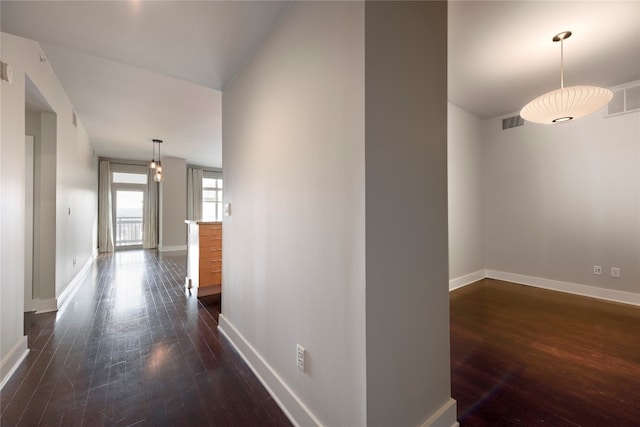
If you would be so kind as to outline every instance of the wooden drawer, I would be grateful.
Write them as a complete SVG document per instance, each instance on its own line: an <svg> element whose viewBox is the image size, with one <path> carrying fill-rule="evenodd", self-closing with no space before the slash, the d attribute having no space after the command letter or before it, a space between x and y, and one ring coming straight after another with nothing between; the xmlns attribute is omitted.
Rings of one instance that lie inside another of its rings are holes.
<svg viewBox="0 0 640 427"><path fill-rule="evenodd" d="M222 234L222 226L217 224L210 224L212 225L206 224L208 225L201 225L199 229L199 233L200 237L201 238L205 236L214 236L220 238L221 238Z"/></svg>
<svg viewBox="0 0 640 427"><path fill-rule="evenodd" d="M222 245L222 239L221 237L211 236L200 236L199 245L201 248L205 247L207 248L212 247L216 247L220 248Z"/></svg>
<svg viewBox="0 0 640 427"><path fill-rule="evenodd" d="M218 258L203 258L205 259L200 259L199 272L209 271L213 270L214 271L221 271L222 269L222 260Z"/></svg>
<svg viewBox="0 0 640 427"><path fill-rule="evenodd" d="M211 247L202 247L200 249L199 258L200 260L213 259L222 259L222 249L218 247L219 248Z"/></svg>
<svg viewBox="0 0 640 427"><path fill-rule="evenodd" d="M199 286L216 285L221 284L222 273L221 271L205 270L201 269L200 274L200 282Z"/></svg>

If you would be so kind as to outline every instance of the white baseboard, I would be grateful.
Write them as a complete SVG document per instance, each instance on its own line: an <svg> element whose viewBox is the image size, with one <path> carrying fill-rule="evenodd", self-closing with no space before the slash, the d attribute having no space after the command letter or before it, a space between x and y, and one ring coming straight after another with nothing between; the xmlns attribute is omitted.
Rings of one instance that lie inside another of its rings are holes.
<svg viewBox="0 0 640 427"><path fill-rule="evenodd" d="M457 427L460 425L457 421L457 402L451 397L447 402L424 422L420 427Z"/></svg>
<svg viewBox="0 0 640 427"><path fill-rule="evenodd" d="M486 270L481 270L453 279L449 279L449 291L463 287L482 279L486 277Z"/></svg>
<svg viewBox="0 0 640 427"><path fill-rule="evenodd" d="M56 299L32 299L29 304L30 311L34 311L38 314L50 312L57 311L58 308L57 304Z"/></svg>
<svg viewBox="0 0 640 427"><path fill-rule="evenodd" d="M91 269L95 260L97 256L98 252L94 252L92 255L81 269L75 276L67 286L60 294L57 298L57 309L61 309L72 297L76 293L83 281L85 277Z"/></svg>
<svg viewBox="0 0 640 427"><path fill-rule="evenodd" d="M288 386L285 382L261 356L253 347L228 320L228 319L220 313L218 328L223 334L228 339L264 386L272 397L292 423L297 426L323 426L320 422Z"/></svg>
<svg viewBox="0 0 640 427"><path fill-rule="evenodd" d="M640 294L578 284L530 276L492 270L485 270L486 277L531 286L574 294L584 296L621 303L640 306Z"/></svg>
<svg viewBox="0 0 640 427"><path fill-rule="evenodd" d="M159 252L169 252L186 251L187 249L187 245L185 244L186 245L170 246L159 246L158 248Z"/></svg>
<svg viewBox="0 0 640 427"><path fill-rule="evenodd" d="M29 351L28 348L27 336L23 336L18 341L0 364L0 390L2 389L19 366L21 362L25 359Z"/></svg>

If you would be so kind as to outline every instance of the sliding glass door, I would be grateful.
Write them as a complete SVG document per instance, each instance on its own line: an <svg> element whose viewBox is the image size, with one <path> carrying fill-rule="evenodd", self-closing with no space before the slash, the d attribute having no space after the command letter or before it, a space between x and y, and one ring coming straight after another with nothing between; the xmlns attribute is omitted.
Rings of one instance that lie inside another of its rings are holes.
<svg viewBox="0 0 640 427"><path fill-rule="evenodd" d="M143 218L143 211L145 203L147 176L145 167L141 167L139 172L129 166L130 171L123 172L115 171L112 172L112 198L114 243L116 249L125 249L142 248L144 235Z"/></svg>
<svg viewBox="0 0 640 427"><path fill-rule="evenodd" d="M117 248L131 247L141 247L143 242L143 219L144 191L120 190L115 190L115 197L113 201L115 206L115 237L114 241Z"/></svg>

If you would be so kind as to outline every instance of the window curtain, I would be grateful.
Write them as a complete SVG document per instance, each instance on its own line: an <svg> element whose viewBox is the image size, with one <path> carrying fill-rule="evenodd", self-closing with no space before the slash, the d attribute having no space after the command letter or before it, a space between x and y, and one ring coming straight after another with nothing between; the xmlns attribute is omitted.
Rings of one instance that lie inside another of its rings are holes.
<svg viewBox="0 0 640 427"><path fill-rule="evenodd" d="M99 252L111 252L114 250L112 226L113 228L112 215L111 173L109 161L101 160L99 164L99 193L98 244L98 248Z"/></svg>
<svg viewBox="0 0 640 427"><path fill-rule="evenodd" d="M187 173L187 219L196 221L202 219L203 198L202 196L203 190L202 186L203 180L203 169L195 168L188 168Z"/></svg>
<svg viewBox="0 0 640 427"><path fill-rule="evenodd" d="M157 248L158 244L158 198L159 184L154 180L155 170L148 167L147 178L147 187L144 200L143 213L143 248Z"/></svg>

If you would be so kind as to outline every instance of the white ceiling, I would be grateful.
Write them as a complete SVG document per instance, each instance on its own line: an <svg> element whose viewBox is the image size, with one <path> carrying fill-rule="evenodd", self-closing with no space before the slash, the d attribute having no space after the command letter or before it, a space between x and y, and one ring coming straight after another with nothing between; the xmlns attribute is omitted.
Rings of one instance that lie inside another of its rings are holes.
<svg viewBox="0 0 640 427"><path fill-rule="evenodd" d="M221 91L260 46L287 5L286 1L4 1L0 2L2 31L39 41L45 54L69 96L77 115L88 131L95 150L100 156L143 160L150 157L152 149L151 138L164 139L161 153L186 159L191 164L214 167L222 167L221 140Z"/></svg>
<svg viewBox="0 0 640 427"><path fill-rule="evenodd" d="M87 129L96 152L101 156L144 160L150 157L152 137L163 139L162 154L185 158L191 164L221 168L221 91L257 50L289 3L284 1L1 1L0 28L4 31L41 42L44 52L69 96L78 116ZM449 100L482 119L516 112L533 97L559 87L559 45L551 41L552 36L563 30L572 30L573 36L565 42L565 85L590 84L608 87L640 79L640 1L453 1L449 3Z"/></svg>
<svg viewBox="0 0 640 427"><path fill-rule="evenodd" d="M449 101L484 119L517 112L533 98L560 87L560 44L552 41L553 35L569 29L573 34L564 44L565 87L583 84L610 87L640 79L640 1L631 1L453 1L449 3L448 72Z"/></svg>

